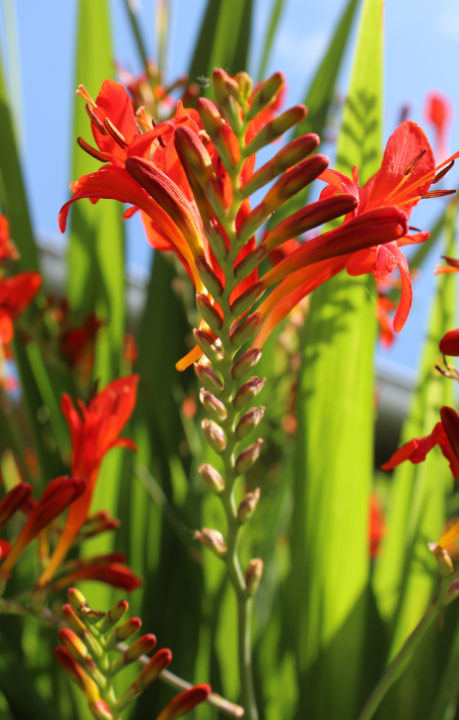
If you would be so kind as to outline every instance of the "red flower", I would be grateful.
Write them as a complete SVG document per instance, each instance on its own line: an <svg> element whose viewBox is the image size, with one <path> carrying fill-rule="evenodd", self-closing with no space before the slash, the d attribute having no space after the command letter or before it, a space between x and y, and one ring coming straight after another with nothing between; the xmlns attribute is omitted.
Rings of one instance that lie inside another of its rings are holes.
<svg viewBox="0 0 459 720"><path fill-rule="evenodd" d="M38 292L41 286L41 276L35 272L24 272L8 279L0 278L0 342L5 344L11 341L14 335L13 320L25 310Z"/></svg>
<svg viewBox="0 0 459 720"><path fill-rule="evenodd" d="M459 272L459 261L453 258L445 256L441 256L447 262L447 266L442 266L437 264L435 268L435 275L442 274L447 274Z"/></svg>
<svg viewBox="0 0 459 720"><path fill-rule="evenodd" d="M459 329L455 329L447 332L444 336L440 342L439 348L441 352L445 355L459 357Z"/></svg>
<svg viewBox="0 0 459 720"><path fill-rule="evenodd" d="M173 699L163 710L158 717L157 720L174 720L184 715L199 704L206 701L211 692L210 686L206 684L199 685L196 685L174 697Z"/></svg>
<svg viewBox="0 0 459 720"><path fill-rule="evenodd" d="M39 580L39 585L45 585L50 581L87 517L101 462L106 453L112 448L121 446L136 449L134 442L128 438L118 438L121 432L131 416L135 405L138 380L137 374L115 380L86 405L82 401L78 401L81 416L77 411L68 395L63 394L61 407L69 426L72 448L72 474L87 481L84 493L70 509L64 528L48 565Z"/></svg>
<svg viewBox="0 0 459 720"><path fill-rule="evenodd" d="M378 556L380 544L385 534L384 513L376 495L373 493L370 497L369 537L370 547L370 557L375 558Z"/></svg>
<svg viewBox="0 0 459 720"><path fill-rule="evenodd" d="M19 258L19 254L16 247L10 238L8 219L3 215L0 214L0 261L7 259L15 260Z"/></svg>
<svg viewBox="0 0 459 720"><path fill-rule="evenodd" d="M71 368L77 370L80 379L85 385L90 379L94 365L95 355L95 343L98 330L104 325L103 321L99 320L94 313L90 313L86 316L84 326L71 328L65 331L61 339L60 346L60 352L63 357L66 358Z"/></svg>
<svg viewBox="0 0 459 720"><path fill-rule="evenodd" d="M426 121L430 123L434 126L436 135L436 154L438 159L442 160L447 157L447 137L452 115L452 107L448 98L437 91L433 91L428 94L424 113Z"/></svg>
<svg viewBox="0 0 459 720"><path fill-rule="evenodd" d="M122 553L113 553L103 556L99 556L87 559L79 559L66 564L66 568L62 568L64 575L51 584L50 589L53 592L72 586L82 580L96 580L120 589L130 592L136 589L142 585L142 580L131 571L126 565L122 564L126 558Z"/></svg>
<svg viewBox="0 0 459 720"><path fill-rule="evenodd" d="M433 154L427 139L421 128L411 121L406 121L397 128L388 141L380 170L361 188L358 183L358 173L355 167L352 180L339 172L327 169L320 177L329 184L320 195L322 199L333 197L337 193L352 194L358 201L358 207L347 215L342 225L304 244L264 276L262 283L266 288L281 280L280 284L260 307L259 312L267 317L253 344L258 347L262 346L272 330L300 299L331 277L345 268L352 276L370 272L380 281L385 279L396 266L400 270L402 282L402 293L394 322L394 329L399 333L405 322L411 306L412 292L407 261L399 248L404 245L426 241L430 233L408 234L408 220L411 210L421 199L448 194L455 191L429 191L430 185L438 181L451 167L459 152L436 168ZM268 234L262 244L269 252L275 247Z"/></svg>
<svg viewBox="0 0 459 720"><path fill-rule="evenodd" d="M59 477L49 483L42 495L28 515L26 523L6 559L0 567L0 578L7 579L10 575L13 568L31 541L48 525L70 505L76 501L84 492L86 485L86 481L73 478Z"/></svg>

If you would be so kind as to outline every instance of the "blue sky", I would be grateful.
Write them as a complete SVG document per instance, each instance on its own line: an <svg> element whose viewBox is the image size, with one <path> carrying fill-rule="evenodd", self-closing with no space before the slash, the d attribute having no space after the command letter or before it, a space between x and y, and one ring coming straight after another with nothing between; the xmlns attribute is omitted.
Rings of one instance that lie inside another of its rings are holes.
<svg viewBox="0 0 459 720"><path fill-rule="evenodd" d="M57 212L69 195L72 112L75 82L73 62L76 7L76 0L48 0L44 3L22 0L16 6L22 88L13 80L21 121L21 138L25 173L34 224L41 235L59 243L63 242L57 231ZM449 96L455 108L459 108L459 89L456 72L459 46L459 5L457 0L387 0L385 11L386 38L385 95L385 132L386 138L397 124L401 106L408 102L411 108L410 118L423 124L423 107L426 91L437 88ZM286 73L289 89L288 103L301 101L330 38L335 24L344 6L343 0L287 0L268 71L281 69ZM168 70L169 80L186 71L206 0L174 0L172 10ZM432 257L416 285L413 311L403 332L390 354L379 354L415 368L425 326L435 261ZM118 61L134 73L141 68L132 42L122 0L112 0L112 15L115 52ZM271 0L257 0L250 70L257 71ZM131 265L147 266L150 252L139 225L131 219L128 234L128 260ZM427 230L443 208L442 200L423 202L413 213L412 224ZM154 54L154 0L138 0L149 53ZM450 144L452 150L459 148L459 123L454 121ZM340 86L344 94L350 63L349 56L343 68ZM5 21L0 27L4 51L6 42ZM457 185L457 176L451 173L450 187ZM4 7L14 4L13 0L4 0Z"/></svg>

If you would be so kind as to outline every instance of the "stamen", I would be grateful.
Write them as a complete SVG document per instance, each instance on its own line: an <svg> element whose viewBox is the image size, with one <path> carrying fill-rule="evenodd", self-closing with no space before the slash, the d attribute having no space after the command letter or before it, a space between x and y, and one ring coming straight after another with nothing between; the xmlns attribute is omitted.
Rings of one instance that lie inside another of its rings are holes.
<svg viewBox="0 0 459 720"><path fill-rule="evenodd" d="M451 169L454 165L455 163L454 159L442 170L432 179L431 184L435 184L441 180Z"/></svg>
<svg viewBox="0 0 459 720"><path fill-rule="evenodd" d="M105 163L110 161L110 157L104 153L93 147L86 142L82 137L78 137L77 142L80 147L91 156L100 161Z"/></svg>
<svg viewBox="0 0 459 720"><path fill-rule="evenodd" d="M118 144L124 150L129 144L124 137L117 128L113 124L108 117L105 117L104 122L105 127L107 131L111 136Z"/></svg>
<svg viewBox="0 0 459 720"><path fill-rule="evenodd" d="M444 166L448 165L451 161L459 157L459 150L456 153L436 167L434 170L430 171L416 181L418 189L428 182L431 183L432 179L437 171L441 170ZM400 194L399 199L400 200L408 193L412 191L412 185L403 190ZM386 202L389 197L393 195L392 191L389 196L386 198ZM405 202L412 202L412 200L408 200ZM400 206L400 204L397 200L397 205Z"/></svg>
<svg viewBox="0 0 459 720"><path fill-rule="evenodd" d="M405 176L410 174L414 169L420 161L427 151L427 149L423 149L407 166L404 172Z"/></svg>
<svg viewBox="0 0 459 720"><path fill-rule="evenodd" d="M413 226L409 226L409 230L417 232L422 232L421 229L418 228Z"/></svg>
<svg viewBox="0 0 459 720"><path fill-rule="evenodd" d="M86 104L85 108L88 115L91 121L95 126L100 133L104 135L108 134L103 124L99 118L96 114L92 109L89 104Z"/></svg>
<svg viewBox="0 0 459 720"><path fill-rule="evenodd" d="M421 199L435 198L440 197L451 195L456 193L456 190L440 190L436 191L430 191L425 193L421 195Z"/></svg>
<svg viewBox="0 0 459 720"><path fill-rule="evenodd" d="M80 84L77 90L76 89L76 94L82 97L87 103L93 107L97 107L95 102L89 94L84 85Z"/></svg>

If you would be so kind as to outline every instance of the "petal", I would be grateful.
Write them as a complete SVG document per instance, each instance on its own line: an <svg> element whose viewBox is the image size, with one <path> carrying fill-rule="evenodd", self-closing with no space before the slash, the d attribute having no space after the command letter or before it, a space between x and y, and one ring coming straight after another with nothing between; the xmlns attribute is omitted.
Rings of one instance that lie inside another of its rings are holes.
<svg viewBox="0 0 459 720"><path fill-rule="evenodd" d="M123 85L112 80L104 80L96 100L97 107L93 109L103 124L106 116L113 124L126 140L129 145L139 134L131 101L127 92ZM111 135L105 135L99 132L93 123L91 123L92 132L95 140L100 150L114 156L119 163L123 164L126 156L126 150L121 148Z"/></svg>
<svg viewBox="0 0 459 720"><path fill-rule="evenodd" d="M439 348L441 352L445 355L459 357L459 329L455 329L447 332L444 336L440 342Z"/></svg>

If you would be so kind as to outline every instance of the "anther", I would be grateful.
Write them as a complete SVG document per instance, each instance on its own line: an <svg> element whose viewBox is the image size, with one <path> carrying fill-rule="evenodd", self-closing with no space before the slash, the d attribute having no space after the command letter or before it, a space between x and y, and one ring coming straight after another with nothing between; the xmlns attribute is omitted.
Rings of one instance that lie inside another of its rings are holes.
<svg viewBox="0 0 459 720"><path fill-rule="evenodd" d="M427 149L424 149L408 164L404 172L405 176L410 174L414 169L427 151Z"/></svg>
<svg viewBox="0 0 459 720"><path fill-rule="evenodd" d="M80 96L88 103L93 107L96 107L96 103L89 94L84 85L80 84L77 90L76 89L76 94Z"/></svg>
<svg viewBox="0 0 459 720"><path fill-rule="evenodd" d="M118 144L124 150L129 144L124 137L117 128L113 124L108 117L105 117L104 122L105 127L107 131L111 136Z"/></svg>
<svg viewBox="0 0 459 720"><path fill-rule="evenodd" d="M106 154L98 150L87 143L82 137L78 137L77 142L81 148L91 156L100 161L105 163L110 161L110 157Z"/></svg>
<svg viewBox="0 0 459 720"><path fill-rule="evenodd" d="M409 229L411 231L418 232L422 232L421 229L414 226L409 226L408 230Z"/></svg>
<svg viewBox="0 0 459 720"><path fill-rule="evenodd" d="M103 124L96 114L90 106L89 104L86 104L85 108L88 115L91 121L95 126L100 133L104 135L108 134Z"/></svg>
<svg viewBox="0 0 459 720"><path fill-rule="evenodd" d="M455 163L454 158L452 161L431 180L431 184L435 184L441 180L451 169L454 165Z"/></svg>
<svg viewBox="0 0 459 720"><path fill-rule="evenodd" d="M451 195L456 193L456 190L440 190L436 191L430 191L425 193L421 195L421 199L434 198L446 196Z"/></svg>

